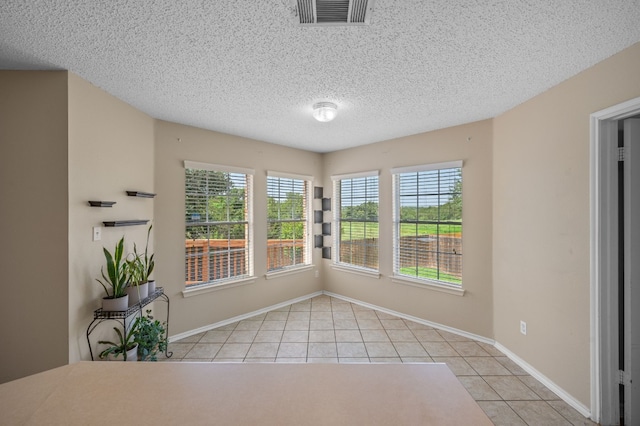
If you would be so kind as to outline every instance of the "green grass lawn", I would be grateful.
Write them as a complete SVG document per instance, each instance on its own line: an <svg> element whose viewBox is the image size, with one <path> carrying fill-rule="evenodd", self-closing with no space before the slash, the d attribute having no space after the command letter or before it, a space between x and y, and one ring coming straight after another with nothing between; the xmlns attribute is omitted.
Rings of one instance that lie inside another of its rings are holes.
<svg viewBox="0 0 640 426"><path fill-rule="evenodd" d="M439 279L438 277L437 270L433 268L420 267L416 269L415 267L407 267L399 269L401 274L413 277L420 278L427 278L454 284L461 284L462 280L455 276L443 273L440 273Z"/></svg>
<svg viewBox="0 0 640 426"><path fill-rule="evenodd" d="M366 223L358 222L354 223L344 222L342 224L341 240L359 239L366 238L378 238L379 234L379 223ZM438 225L434 224L401 224L401 236L424 235L434 235L438 234ZM455 234L461 233L462 229L462 225L440 225L440 235Z"/></svg>
<svg viewBox="0 0 640 426"><path fill-rule="evenodd" d="M414 235L434 235L438 234L438 225L434 224L401 224L401 236ZM462 229L462 225L440 225L440 235L452 234L456 234L461 233ZM417 232L415 231L417 226Z"/></svg>

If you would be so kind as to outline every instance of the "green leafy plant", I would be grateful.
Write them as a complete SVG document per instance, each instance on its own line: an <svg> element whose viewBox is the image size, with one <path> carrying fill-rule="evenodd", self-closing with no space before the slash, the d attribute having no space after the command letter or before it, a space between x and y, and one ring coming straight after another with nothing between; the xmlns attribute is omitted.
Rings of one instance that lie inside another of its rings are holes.
<svg viewBox="0 0 640 426"><path fill-rule="evenodd" d="M146 310L146 316L136 318L136 331L135 341L138 345L138 352L139 360L144 361L157 361L157 356L158 352L165 352L168 344L166 333L166 322L161 323L151 315L151 310Z"/></svg>
<svg viewBox="0 0 640 426"><path fill-rule="evenodd" d="M122 355L125 361L127 361L127 351L132 350L137 344L136 339L138 323L137 322L137 318L125 333L117 327L113 327L118 337L118 342L106 341L98 341L99 344L105 344L110 345L99 354L99 359L107 359L110 354L115 358Z"/></svg>
<svg viewBox="0 0 640 426"><path fill-rule="evenodd" d="M148 229L145 248L144 256L143 260L143 264L145 272L145 280L149 280L155 266L154 255L152 252L149 256L148 250L149 238L151 230L153 225L151 224Z"/></svg>
<svg viewBox="0 0 640 426"><path fill-rule="evenodd" d="M150 233L153 225L150 225L148 229L147 234L145 249L144 253L138 254L136 245L134 242L134 252L133 254L135 258L134 261L137 262L137 268L139 269L140 277L140 282L143 283L148 281L153 271L155 266L154 257L153 253L149 255L148 249Z"/></svg>
<svg viewBox="0 0 640 426"><path fill-rule="evenodd" d="M144 269L141 258L134 253L132 258L127 257L125 266L126 272L126 279L129 286L137 286L146 282L146 279L143 278L144 274Z"/></svg>
<svg viewBox="0 0 640 426"><path fill-rule="evenodd" d="M106 259L107 272L105 275L104 267L101 268L102 279L95 279L101 284L105 291L107 298L118 298L126 295L127 273L126 260L123 256L124 248L124 235L116 245L115 249L113 254L103 247L103 251Z"/></svg>

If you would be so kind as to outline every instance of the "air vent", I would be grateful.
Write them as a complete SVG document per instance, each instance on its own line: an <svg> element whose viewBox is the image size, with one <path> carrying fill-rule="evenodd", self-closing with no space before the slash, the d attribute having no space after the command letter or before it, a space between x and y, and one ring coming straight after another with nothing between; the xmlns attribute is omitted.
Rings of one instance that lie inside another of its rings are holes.
<svg viewBox="0 0 640 426"><path fill-rule="evenodd" d="M374 0L293 0L295 5L300 24L305 25L319 26L326 25L369 25Z"/></svg>

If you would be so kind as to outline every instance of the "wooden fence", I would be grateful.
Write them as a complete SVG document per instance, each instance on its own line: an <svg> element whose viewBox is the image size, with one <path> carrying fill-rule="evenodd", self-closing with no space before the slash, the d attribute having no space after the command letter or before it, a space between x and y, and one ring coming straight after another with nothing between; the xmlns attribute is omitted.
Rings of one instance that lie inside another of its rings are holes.
<svg viewBox="0 0 640 426"><path fill-rule="evenodd" d="M187 286L246 274L248 269L245 240L223 240L187 239L186 244L185 273ZM400 268L407 267L439 268L440 272L462 278L462 239L457 236L440 236L438 240L435 236L422 236L420 237L402 237L400 241L401 257ZM267 240L267 270L274 270L295 264L304 263L305 250L302 241L284 240ZM372 269L378 269L378 239L363 239L342 242L340 246L341 260Z"/></svg>
<svg viewBox="0 0 640 426"><path fill-rule="evenodd" d="M187 286L246 274L248 270L247 252L244 239L226 240L187 239L185 243L186 252L185 261L185 282ZM282 240L274 239L267 242L267 263L268 270L273 270L298 263L303 263L305 253L303 242L298 240Z"/></svg>
<svg viewBox="0 0 640 426"><path fill-rule="evenodd" d="M370 239L349 240L340 242L340 261L346 263L362 267L376 270L379 268L378 255L378 238L368 238Z"/></svg>
<svg viewBox="0 0 640 426"><path fill-rule="evenodd" d="M458 236L442 236L438 238L434 236L408 237L400 238L400 247L401 253L400 268L408 267L439 268L440 272L462 278L462 239ZM353 264L367 268L379 269L378 254L378 239L362 239L340 242L340 259L344 262Z"/></svg>
<svg viewBox="0 0 640 426"><path fill-rule="evenodd" d="M462 278L462 239L458 236L433 236L407 237L409 236L400 238L400 248L401 256L399 268L409 267L438 268L440 272Z"/></svg>

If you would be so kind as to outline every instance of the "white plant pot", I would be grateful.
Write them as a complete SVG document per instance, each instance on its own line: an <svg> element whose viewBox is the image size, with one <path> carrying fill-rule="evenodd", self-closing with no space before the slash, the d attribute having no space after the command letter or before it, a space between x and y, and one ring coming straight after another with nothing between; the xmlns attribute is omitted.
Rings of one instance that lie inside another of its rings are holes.
<svg viewBox="0 0 640 426"><path fill-rule="evenodd" d="M156 288L156 284L155 280L149 280L148 283L148 295L150 296L155 293Z"/></svg>
<svg viewBox="0 0 640 426"><path fill-rule="evenodd" d="M129 306L133 306L137 304L142 300L148 297L148 282L140 285L136 286L127 287L127 293L129 296Z"/></svg>
<svg viewBox="0 0 640 426"><path fill-rule="evenodd" d="M126 354L127 354L126 361L137 361L138 359L137 353L138 345L136 344L132 349L128 350ZM109 361L125 361L123 354L118 354L117 358L113 353L109 353L111 354L108 354L106 360Z"/></svg>
<svg viewBox="0 0 640 426"><path fill-rule="evenodd" d="M129 295L127 294L118 298L106 298L106 297L102 299L102 311L127 311L129 304Z"/></svg>
<svg viewBox="0 0 640 426"><path fill-rule="evenodd" d="M141 300L142 300L148 297L148 282L144 282L146 283L139 285L140 294Z"/></svg>
<svg viewBox="0 0 640 426"><path fill-rule="evenodd" d="M127 360L125 361L137 361L138 359L137 353L138 347L137 343L133 348L127 351Z"/></svg>

